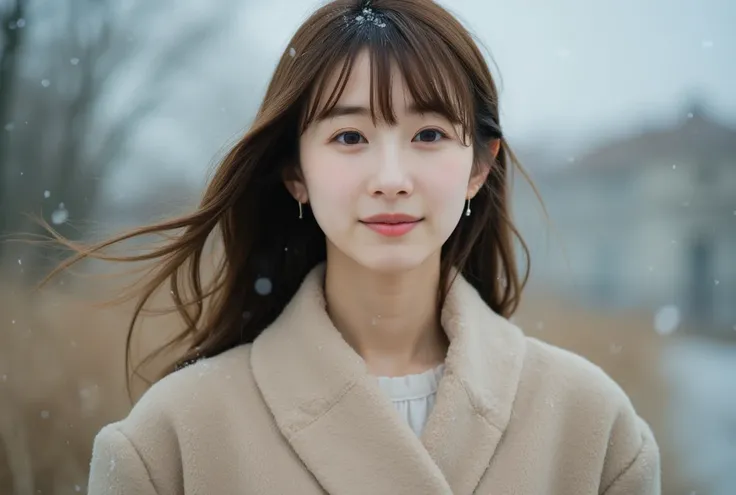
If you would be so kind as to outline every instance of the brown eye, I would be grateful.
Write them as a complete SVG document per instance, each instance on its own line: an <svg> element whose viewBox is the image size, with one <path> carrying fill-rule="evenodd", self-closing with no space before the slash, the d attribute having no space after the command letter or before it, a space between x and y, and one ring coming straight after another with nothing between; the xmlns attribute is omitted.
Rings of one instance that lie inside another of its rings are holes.
<svg viewBox="0 0 736 495"><path fill-rule="evenodd" d="M361 139L365 142L365 138L359 133L355 131L346 131L336 136L335 140L342 144L349 145L355 145L361 143Z"/></svg>
<svg viewBox="0 0 736 495"><path fill-rule="evenodd" d="M418 141L427 143L436 142L446 137L446 135L440 131L436 129L426 129L421 131L415 136L415 141L419 137Z"/></svg>

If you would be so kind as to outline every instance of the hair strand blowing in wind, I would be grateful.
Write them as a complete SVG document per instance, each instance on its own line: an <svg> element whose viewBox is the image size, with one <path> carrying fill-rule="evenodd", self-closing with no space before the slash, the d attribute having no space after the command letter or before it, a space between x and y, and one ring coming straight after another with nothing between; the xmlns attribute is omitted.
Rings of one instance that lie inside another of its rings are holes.
<svg viewBox="0 0 736 495"><path fill-rule="evenodd" d="M130 388L131 340L136 323L153 294L167 283L184 327L168 344L156 350L132 371L173 346L186 345L186 351L167 369L166 373L198 358L211 357L240 344L252 342L284 309L309 271L325 259L325 237L307 207L301 220L283 181L299 176L299 137L309 125L337 104L359 51L368 50L371 61L371 111L374 121L395 122L391 94L391 63L396 63L415 102L422 109L439 113L462 126L468 146L473 146L475 167L492 167L482 190L473 199L473 215L463 218L443 247L438 305L442 306L453 267L457 267L494 311L508 318L516 309L529 274L529 251L512 222L509 204L509 169L515 165L524 173L501 132L497 89L486 62L469 32L443 7L429 0L337 0L324 5L307 19L293 37L278 64L252 127L226 155L205 191L199 207L189 215L134 230L98 244L84 247L55 235L58 240L77 253L51 273L49 278L84 258L126 262L153 261L152 274L133 295L139 298L128 329L126 349L126 376ZM152 234L169 235L167 243L141 256L110 256L104 250L126 240ZM208 239L216 239L222 255L209 284L202 283L202 261ZM518 270L513 240L518 240L526 258L523 276ZM262 295L256 288L256 280L271 279L271 292ZM489 142L501 139L501 148L494 160L489 150ZM330 74L340 74L337 84L329 88Z"/></svg>

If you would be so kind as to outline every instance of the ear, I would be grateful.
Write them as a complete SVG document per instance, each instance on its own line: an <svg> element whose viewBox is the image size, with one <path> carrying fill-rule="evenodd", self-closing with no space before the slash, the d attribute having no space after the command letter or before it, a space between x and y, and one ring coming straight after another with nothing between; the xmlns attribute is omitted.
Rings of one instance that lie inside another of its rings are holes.
<svg viewBox="0 0 736 495"><path fill-rule="evenodd" d="M294 199L303 204L308 203L309 198L307 188L301 175L297 173L292 172L288 174L284 174L283 179L285 186Z"/></svg>
<svg viewBox="0 0 736 495"><path fill-rule="evenodd" d="M491 163L479 163L474 169L469 181L467 193L467 198L472 199L478 192L486 181L487 177L500 150L501 143L501 139L494 139L489 144L489 150L491 159Z"/></svg>

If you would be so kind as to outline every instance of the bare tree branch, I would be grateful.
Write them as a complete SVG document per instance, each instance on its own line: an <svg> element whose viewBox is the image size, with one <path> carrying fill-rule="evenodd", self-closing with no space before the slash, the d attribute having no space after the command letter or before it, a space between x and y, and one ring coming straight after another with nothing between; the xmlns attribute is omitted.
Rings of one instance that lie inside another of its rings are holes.
<svg viewBox="0 0 736 495"><path fill-rule="evenodd" d="M0 54L0 235L6 233L7 227L7 218L3 211L8 206L7 199L3 193L7 179L7 173L6 166L10 139L9 134L15 125L11 118L11 107L13 86L17 77L18 56L25 32L24 27L25 20L24 16L27 0L13 0L9 8L0 12L0 32L2 32L2 50Z"/></svg>
<svg viewBox="0 0 736 495"><path fill-rule="evenodd" d="M22 164L22 169L12 174L12 182L0 189L0 194L10 196L11 212L39 213L43 188L53 191L55 205L62 200L74 223L87 220L97 201L102 179L121 160L134 134L143 120L154 112L166 98L172 84L172 76L178 74L201 50L207 39L229 20L229 11L221 7L213 11L213 15L189 26L162 49L146 73L142 91L135 92L125 106L126 110L110 122L103 122L99 115L99 107L116 89L116 84L131 68L141 64L141 52L135 50L130 40L137 20L166 15L167 4L139 1L127 17L121 17L113 7L116 3L112 0L66 0L68 9L64 30L56 43L55 59L65 61L48 74L55 84L56 94L47 88L39 101L23 101L22 112L39 117L33 118L32 129L24 129L23 138L13 143L20 153L15 161ZM18 214L9 229L14 232L34 230L34 226L20 219ZM83 233L69 224L58 225L61 234L77 237ZM61 86L74 88L72 94L59 94ZM74 66L65 62L75 60Z"/></svg>

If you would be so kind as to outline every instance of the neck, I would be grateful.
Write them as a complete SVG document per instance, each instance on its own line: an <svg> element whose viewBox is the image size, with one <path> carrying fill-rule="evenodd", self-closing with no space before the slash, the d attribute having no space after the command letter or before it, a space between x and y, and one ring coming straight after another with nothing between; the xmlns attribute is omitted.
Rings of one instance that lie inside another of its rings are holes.
<svg viewBox="0 0 736 495"><path fill-rule="evenodd" d="M371 374L383 376L397 376L422 372L443 362L448 346L447 338L440 325L437 303L440 269L439 259L429 261L423 265L411 270L398 273L378 273L360 266L343 256L328 257L325 276L325 295L329 316L347 343L363 358Z"/></svg>

